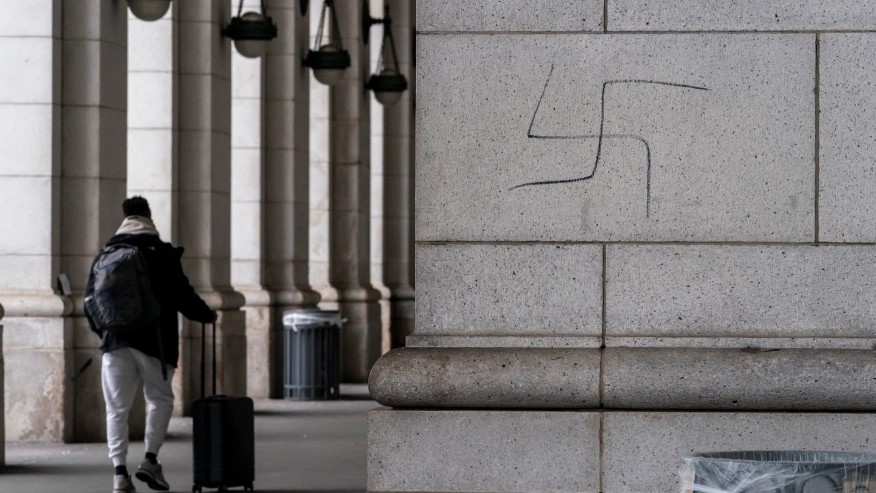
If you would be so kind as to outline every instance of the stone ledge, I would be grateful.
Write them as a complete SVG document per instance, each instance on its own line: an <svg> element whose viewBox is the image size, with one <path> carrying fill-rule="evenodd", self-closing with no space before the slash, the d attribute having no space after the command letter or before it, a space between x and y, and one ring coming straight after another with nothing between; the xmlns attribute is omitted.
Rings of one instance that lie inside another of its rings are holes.
<svg viewBox="0 0 876 493"><path fill-rule="evenodd" d="M602 342L601 337L595 336L576 337L572 336L525 336L487 335L481 336L459 335L411 335L406 338L406 347L444 347L471 348L475 347L490 348L599 348Z"/></svg>
<svg viewBox="0 0 876 493"><path fill-rule="evenodd" d="M532 348L400 348L387 353L374 365L369 380L369 389L373 398L381 404L392 407L520 408L590 408L599 406L599 377L600 355L597 349Z"/></svg>
<svg viewBox="0 0 876 493"><path fill-rule="evenodd" d="M802 349L619 347L602 349L568 348L409 348L398 349L384 355L373 368L369 383L372 397L385 406L401 408L503 408L532 409L622 409L715 410L856 411L871 410L876 395L876 351L869 349Z"/></svg>
<svg viewBox="0 0 876 493"><path fill-rule="evenodd" d="M784 410L841 411L873 410L876 394L876 351L849 349L716 349L694 348L608 348L603 354L603 406L612 409Z"/></svg>

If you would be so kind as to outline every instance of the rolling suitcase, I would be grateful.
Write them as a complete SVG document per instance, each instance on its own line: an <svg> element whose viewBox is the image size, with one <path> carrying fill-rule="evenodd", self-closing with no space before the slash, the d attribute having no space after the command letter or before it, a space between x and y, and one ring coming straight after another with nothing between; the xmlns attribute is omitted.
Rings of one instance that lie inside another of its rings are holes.
<svg viewBox="0 0 876 493"><path fill-rule="evenodd" d="M205 397L205 325L202 325L201 397L195 401L192 408L193 422L193 441L194 483L192 491L198 493L205 487L226 491L231 487L243 487L247 491L253 491L254 472L254 411L252 398L244 397L232 397L216 394L216 329L213 323L213 366L212 397Z"/></svg>

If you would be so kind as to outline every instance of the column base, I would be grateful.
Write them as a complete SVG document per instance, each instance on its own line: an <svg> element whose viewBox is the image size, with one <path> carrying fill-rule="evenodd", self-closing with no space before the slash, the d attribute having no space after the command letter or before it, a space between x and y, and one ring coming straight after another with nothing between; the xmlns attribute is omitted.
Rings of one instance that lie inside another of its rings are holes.
<svg viewBox="0 0 876 493"><path fill-rule="evenodd" d="M415 328L415 303L414 299L396 299L394 295L389 301L390 309L390 343L391 349L393 349L405 346L407 337L413 333Z"/></svg>
<svg viewBox="0 0 876 493"><path fill-rule="evenodd" d="M382 330L380 306L378 301L348 301L340 300L339 305L340 315L346 319L341 330L341 381L345 383L367 383L372 366L381 357L382 343Z"/></svg>
<svg viewBox="0 0 876 493"><path fill-rule="evenodd" d="M246 301L241 310L245 313L246 337L246 368L247 372L246 395L252 398L268 398L270 394L268 357L270 348L270 331L273 324L273 317L271 307L272 298L268 291L256 288L250 289L243 288L236 290L243 295Z"/></svg>
<svg viewBox="0 0 876 493"><path fill-rule="evenodd" d="M246 313L238 309L218 310L218 319L216 323L216 342L217 394L240 396L247 395L247 364ZM179 366L174 377L175 415L189 416L192 402L201 396L201 361L202 341L201 336L202 324L185 319L183 323L180 340L181 345ZM213 344L210 324L206 326L205 395L212 395L212 380Z"/></svg>
<svg viewBox="0 0 876 493"><path fill-rule="evenodd" d="M4 396L5 392L4 387L4 380L5 376L4 371L5 365L3 355L3 325L0 323L0 409L4 409ZM5 467L5 419L0 422L0 468ZM2 305L0 308L0 319L2 319L3 313Z"/></svg>
<svg viewBox="0 0 876 493"><path fill-rule="evenodd" d="M82 443L106 442L106 424L105 403L102 386L102 353L99 348L102 342L90 329L86 317L70 317L73 333L72 370L77 371L90 357L94 358L91 364L79 377L76 381L72 382L72 373L67 376L67 382L73 386L74 399L73 404L73 434L70 441ZM141 381L138 387L129 416L129 439L133 441L143 439L145 435L146 417L146 405Z"/></svg>
<svg viewBox="0 0 876 493"><path fill-rule="evenodd" d="M74 394L70 379L75 370L72 349L72 323L70 318L60 317L8 317L3 319L5 329L3 349L6 368L19 370L7 372L4 388L6 440L16 442L47 442L52 443L71 442L74 437Z"/></svg>
<svg viewBox="0 0 876 493"><path fill-rule="evenodd" d="M820 450L864 452L873 449L868 439L876 433L876 415L857 413L808 413L604 411L454 410L396 410L381 407L368 413L368 492L516 492L535 491L627 493L679 492L678 471L683 456L700 451L762 450Z"/></svg>

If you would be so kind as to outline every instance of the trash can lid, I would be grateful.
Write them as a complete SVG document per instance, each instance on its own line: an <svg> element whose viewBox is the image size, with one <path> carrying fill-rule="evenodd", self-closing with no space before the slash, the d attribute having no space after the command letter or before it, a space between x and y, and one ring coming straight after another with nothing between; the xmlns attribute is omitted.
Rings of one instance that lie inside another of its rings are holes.
<svg viewBox="0 0 876 493"><path fill-rule="evenodd" d="M754 451L729 451L693 453L687 459L700 462L719 461L752 462L791 463L817 463L850 464L872 463L876 462L876 454L864 452L814 451L786 450L758 450Z"/></svg>
<svg viewBox="0 0 876 493"><path fill-rule="evenodd" d="M683 493L701 492L718 493L757 492L831 493L844 492L869 492L876 483L876 455L870 453L778 450L774 451L751 451L698 453L684 458L680 470L680 486Z"/></svg>
<svg viewBox="0 0 876 493"><path fill-rule="evenodd" d="M283 325L291 327L305 325L321 325L328 324L341 326L343 322L338 311L323 310L315 309L297 309L284 312L283 317Z"/></svg>

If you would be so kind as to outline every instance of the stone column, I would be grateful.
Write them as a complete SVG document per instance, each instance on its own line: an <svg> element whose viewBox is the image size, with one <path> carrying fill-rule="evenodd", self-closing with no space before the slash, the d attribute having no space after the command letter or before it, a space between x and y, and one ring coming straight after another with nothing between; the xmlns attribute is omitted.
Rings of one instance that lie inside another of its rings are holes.
<svg viewBox="0 0 876 493"><path fill-rule="evenodd" d="M128 12L128 141L127 158L128 180L128 196L141 195L149 201L153 219L162 239L172 243L177 241L178 205L178 110L177 106L178 62L178 14L179 2L173 2L171 9L161 20L149 22L140 20Z"/></svg>
<svg viewBox="0 0 876 493"><path fill-rule="evenodd" d="M379 300L381 327L381 354L390 349L389 339L390 319L389 302L390 290L384 283L384 207L384 107L377 100L373 92L369 91L370 131L370 249L370 278L372 285L380 294ZM369 58L369 75L373 70L380 53L384 27L381 23L370 27L370 42L368 46ZM381 18L384 14L384 0L369 0L368 4L371 17Z"/></svg>
<svg viewBox="0 0 876 493"><path fill-rule="evenodd" d="M94 257L116 231L124 217L121 208L127 189L127 75L128 11L125 3L90 0L63 3L62 91L61 182L61 271L69 277L74 302L73 333L73 369L77 368L93 357L99 357L96 365L74 384L74 431L71 439L81 442L105 440L106 426L104 413L95 411L95 407L104 408L100 380L99 339L91 332L83 310L83 298L90 267ZM132 429L135 436L143 434L145 408L142 400L132 408Z"/></svg>
<svg viewBox="0 0 876 493"><path fill-rule="evenodd" d="M93 354L98 344L82 314L82 297L91 260L119 225L126 178L127 15L125 3L91 0L78 2L16 3L8 14L10 19L27 18L33 22L3 24L3 51L10 57L3 74L5 91L1 117L5 127L0 145L7 157L0 172L0 227L7 236L2 248L0 298L7 312L4 356L17 377L5 383L7 438L14 441L101 441L105 433L101 413L94 413L95 401L102 403L99 393L85 383L100 371L92 370L74 386L69 382L75 366ZM62 272L69 281L62 291L56 282Z"/></svg>
<svg viewBox="0 0 876 493"><path fill-rule="evenodd" d="M384 107L384 167L383 208L384 212L383 259L384 284L390 289L390 335L392 348L404 346L406 337L414 331L414 290L412 284L411 258L413 243L411 224L413 220L412 207L413 190L411 180L413 173L413 110L414 92L413 47L415 32L415 8L413 3L405 0L386 0L392 17L392 26L400 72L408 81L409 89L403 93L401 100L395 104ZM389 53L384 54L388 64L391 59Z"/></svg>
<svg viewBox="0 0 876 493"><path fill-rule="evenodd" d="M0 323L0 408L4 408L4 391L5 367L2 348L3 348L3 325ZM5 419L0 421L0 467L5 466ZM0 305L0 320L2 320L3 314L3 309Z"/></svg>
<svg viewBox="0 0 876 493"><path fill-rule="evenodd" d="M319 294L310 287L308 281L309 231L309 69L301 64L309 43L309 21L300 15L298 2L291 0L273 0L267 2L267 10L281 28L276 39L272 41L265 59L265 117L266 175L265 198L265 284L273 299L273 320L269 342L268 365L270 369L270 396L276 398L283 396L283 336L282 313L291 308L313 306L319 301Z"/></svg>
<svg viewBox="0 0 876 493"><path fill-rule="evenodd" d="M210 0L188 0L179 4L179 22L180 44L186 48L179 53L179 241L186 249L182 264L192 284L211 307L219 312L217 324L217 346L218 392L232 395L244 395L246 390L245 314L240 310L244 303L243 296L231 288L231 243L230 239L231 211L231 53L233 48L228 39L221 36L221 27L230 21L230 3ZM183 322L180 378L177 382L179 401L185 414L200 390L201 323ZM211 352L207 350L207 381L210 382ZM211 343L208 329L208 348Z"/></svg>
<svg viewBox="0 0 876 493"><path fill-rule="evenodd" d="M329 282L329 156L330 139L329 122L329 87L316 81L311 70L309 88L309 158L310 166L309 189L310 208L309 247L309 278L313 288L321 295L320 307L329 310L337 310L337 292ZM310 1L308 9L311 36L310 43L314 43L323 2L319 0Z"/></svg>
<svg viewBox="0 0 876 493"><path fill-rule="evenodd" d="M62 48L61 1L37 6L22 1L8 7L4 14L7 19L28 18L30 22L7 22L0 25L0 56L3 60L0 82L5 89L0 96L0 150L6 158L0 161L0 229L4 235L0 248L0 301L6 312L3 352L8 367L27 369L5 382L5 436L12 441L61 441L72 438L72 388L65 377L68 367L72 367L71 341L72 331L68 316L72 311L72 302L68 297L57 295L55 289L57 276L60 270L61 186L61 104Z"/></svg>
<svg viewBox="0 0 876 493"><path fill-rule="evenodd" d="M338 292L338 303L343 317L347 319L342 332L342 379L347 382L363 382L367 380L371 367L380 355L381 339L379 304L380 293L370 285L370 230L369 99L364 84L370 70L368 52L361 39L361 0L335 2L344 49L350 52L352 66L346 70L342 79L330 92L330 134L331 144L329 153L330 171L330 259L329 274L332 285Z"/></svg>
<svg viewBox="0 0 876 493"><path fill-rule="evenodd" d="M232 237L231 241L232 261L231 277L234 288L243 294L246 300L243 310L246 315L247 361L247 395L254 398L269 398L269 366L266 361L269 350L268 338L272 322L270 294L264 289L265 210L264 197L264 99L263 59L246 58L232 48L232 206ZM244 4L244 12L261 10L259 0L246 0ZM237 2L232 1L232 12L237 13Z"/></svg>
<svg viewBox="0 0 876 493"><path fill-rule="evenodd" d="M162 240L173 243L177 242L178 210L178 117L177 113L178 55L178 2L173 2L169 12L158 21L142 21L128 11L128 93L127 132L127 196L141 195L149 201L153 219ZM139 390L129 419L132 438L142 438L145 430L145 401ZM99 374L81 376L83 386L90 389L100 388Z"/></svg>

